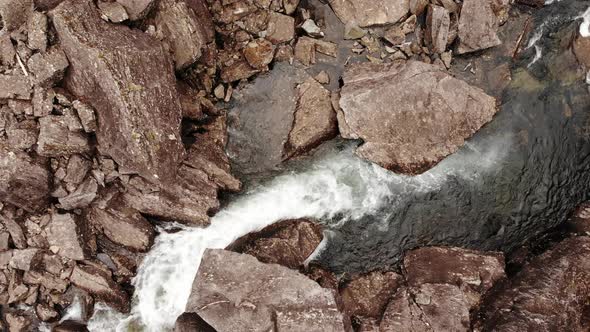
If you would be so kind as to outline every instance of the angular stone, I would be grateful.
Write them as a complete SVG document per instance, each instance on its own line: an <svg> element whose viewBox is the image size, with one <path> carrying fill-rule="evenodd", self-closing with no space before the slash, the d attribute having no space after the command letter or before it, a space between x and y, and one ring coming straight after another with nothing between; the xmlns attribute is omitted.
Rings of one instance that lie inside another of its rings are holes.
<svg viewBox="0 0 590 332"><path fill-rule="evenodd" d="M69 64L64 52L58 48L54 48L45 53L36 53L28 60L27 65L28 68L31 72L34 78L32 83L45 87L50 87L55 85L62 80L65 72Z"/></svg>
<svg viewBox="0 0 590 332"><path fill-rule="evenodd" d="M26 120L16 123L12 123L6 130L6 134L8 139L8 143L13 149L18 150L26 150L31 148L37 141L38 129L36 121L32 120Z"/></svg>
<svg viewBox="0 0 590 332"><path fill-rule="evenodd" d="M184 313L178 317L175 323L174 332L196 332L194 331L203 332L217 332L210 325L195 313Z"/></svg>
<svg viewBox="0 0 590 332"><path fill-rule="evenodd" d="M266 38L274 44L277 44L289 41L293 39L295 35L295 23L294 18L289 16L274 12L271 12L269 16L269 22L267 28L267 33Z"/></svg>
<svg viewBox="0 0 590 332"><path fill-rule="evenodd" d="M69 131L65 116L50 115L39 119L40 131L38 141L37 151L40 155L53 157L58 156L64 156L73 154L86 152L90 150L88 139L84 133Z"/></svg>
<svg viewBox="0 0 590 332"><path fill-rule="evenodd" d="M5 32L6 33L0 33L0 64L10 67L14 67L16 64L16 52L12 43L9 33Z"/></svg>
<svg viewBox="0 0 590 332"><path fill-rule="evenodd" d="M203 111L201 105L201 99L196 91L183 81L178 80L177 85L177 89L179 94L179 98L182 106L183 118L187 118L197 120L201 120L204 116Z"/></svg>
<svg viewBox="0 0 590 332"><path fill-rule="evenodd" d="M47 272L31 271L30 270L24 273L23 279L24 283L30 285L40 285L49 290L54 290L60 293L64 293L68 286L68 282Z"/></svg>
<svg viewBox="0 0 590 332"><path fill-rule="evenodd" d="M18 315L14 313L6 313L5 317L8 327L7 332L23 332L28 331L32 324L32 320L25 316Z"/></svg>
<svg viewBox="0 0 590 332"><path fill-rule="evenodd" d="M221 78L223 82L228 83L241 80L246 79L254 75L260 71L260 69L253 68L246 60L239 60L232 63L231 65L223 67L221 71Z"/></svg>
<svg viewBox="0 0 590 332"><path fill-rule="evenodd" d="M20 224L13 218L15 217L8 213L2 213L0 216L0 220L6 229L10 234L13 243L16 248L21 249L25 249L27 246L27 242L22 228Z"/></svg>
<svg viewBox="0 0 590 332"><path fill-rule="evenodd" d="M20 270L27 271L39 268L42 263L43 255L42 251L40 249L32 248L26 249L17 249L12 251L12 256L9 264L12 268Z"/></svg>
<svg viewBox="0 0 590 332"><path fill-rule="evenodd" d="M315 42L313 38L302 37L298 39L294 49L294 55L295 59L302 63L303 65L308 66L316 63L316 53Z"/></svg>
<svg viewBox="0 0 590 332"><path fill-rule="evenodd" d="M312 254L321 242L323 237L321 227L317 224L310 220L302 219L296 220L287 220L276 223L266 227L260 231L248 234L238 239L227 248L231 250L255 256L260 262L267 263L279 264L293 269L297 269L303 265L308 257Z"/></svg>
<svg viewBox="0 0 590 332"><path fill-rule="evenodd" d="M66 175L63 180L67 183L76 185L82 182L86 176L92 165L91 161L81 156L82 155L75 154L69 158L66 170Z"/></svg>
<svg viewBox="0 0 590 332"><path fill-rule="evenodd" d="M49 321L54 320L59 317L59 313L54 309L48 305L44 304L37 304L35 307L35 312L37 316L40 320L45 322Z"/></svg>
<svg viewBox="0 0 590 332"><path fill-rule="evenodd" d="M14 98L18 99L31 100L32 86L29 81L28 77L17 75L0 75L0 99L10 99Z"/></svg>
<svg viewBox="0 0 590 332"><path fill-rule="evenodd" d="M70 277L71 283L88 292L100 300L103 301L119 311L124 312L129 312L130 307L129 296L121 289L119 285L112 280L110 276L100 269L90 265L76 265L74 268Z"/></svg>
<svg viewBox="0 0 590 332"><path fill-rule="evenodd" d="M380 324L380 331L466 331L470 331L470 327L469 304L463 293L457 286L446 284L423 284L417 288L410 290L403 288L398 291L387 307Z"/></svg>
<svg viewBox="0 0 590 332"><path fill-rule="evenodd" d="M9 251L4 251L0 252L0 269L7 269L9 265L12 258L12 250L7 250Z"/></svg>
<svg viewBox="0 0 590 332"><path fill-rule="evenodd" d="M186 308L186 312L195 312L218 331L270 331L275 326L280 326L279 330L296 330L298 326L304 331L344 331L344 317L338 310L332 290L321 288L318 284L297 272L278 265L261 263L251 256L223 250L207 249L200 264ZM239 282L239 288L235 286Z"/></svg>
<svg viewBox="0 0 590 332"><path fill-rule="evenodd" d="M90 239L89 231L85 221L72 214L59 214L55 213L46 229L47 239L50 245L58 249L57 255L75 260L82 260L90 258L90 249L87 247Z"/></svg>
<svg viewBox="0 0 590 332"><path fill-rule="evenodd" d="M71 210L83 208L89 206L96 197L98 189L98 183L93 177L89 176L86 180L79 185L76 189L68 195L59 199L60 204L63 209L67 210Z"/></svg>
<svg viewBox="0 0 590 332"><path fill-rule="evenodd" d="M77 100L73 102L73 106L76 111L81 124L85 132L90 133L95 132L97 128L96 117L94 110L92 107Z"/></svg>
<svg viewBox="0 0 590 332"><path fill-rule="evenodd" d="M425 10L430 1L427 0L410 0L409 2L409 6L411 14L418 16L422 14Z"/></svg>
<svg viewBox="0 0 590 332"><path fill-rule="evenodd" d="M502 43L497 34L498 26L497 18L492 9L492 0L464 0L461 11L459 22L458 34L459 42L457 49L457 54L462 54L477 51L499 45Z"/></svg>
<svg viewBox="0 0 590 332"><path fill-rule="evenodd" d="M487 299L480 314L481 320L475 325L479 330L492 331L582 331L588 328L587 313L587 300L590 293L590 238L585 236L579 236L566 239L556 245L551 249L535 258L498 289L494 290L494 296Z"/></svg>
<svg viewBox="0 0 590 332"><path fill-rule="evenodd" d="M394 1L384 0L329 0L328 2L340 20L345 24L354 23L361 27L366 27L370 26L391 24L397 22L407 14L410 8L410 0L398 0Z"/></svg>
<svg viewBox="0 0 590 332"><path fill-rule="evenodd" d="M61 322L53 327L52 332L88 332L88 330L86 324L72 320L66 320L62 322Z"/></svg>
<svg viewBox="0 0 590 332"><path fill-rule="evenodd" d="M246 45L243 51L245 57L248 62L252 67L261 69L266 67L273 60L275 48L273 44L265 39L261 38L250 42Z"/></svg>
<svg viewBox="0 0 590 332"><path fill-rule="evenodd" d="M40 161L33 160L24 153L20 152L16 153L8 150L7 147L0 142L0 200L10 203L29 212L37 212L43 210L48 204L50 188L50 176L48 171L44 164Z"/></svg>
<svg viewBox="0 0 590 332"><path fill-rule="evenodd" d="M39 87L35 87L33 96L32 100L33 108L33 113L35 117L42 117L46 116L50 114L53 108L53 101L55 97L55 92L49 88L49 90Z"/></svg>
<svg viewBox="0 0 590 332"><path fill-rule="evenodd" d="M34 11L29 18L28 23L27 32L28 30L28 37L27 39L29 47L33 50L38 50L42 52L45 52L47 48L47 26L48 21L46 15L38 11Z"/></svg>
<svg viewBox="0 0 590 332"><path fill-rule="evenodd" d="M572 49L579 63L584 66L588 70L590 70L590 37L582 37L581 35L577 35L574 40L572 45Z"/></svg>
<svg viewBox="0 0 590 332"><path fill-rule="evenodd" d="M97 139L101 152L110 155L118 164L156 181L174 180L175 170L184 153L180 138L181 105L177 97L175 78L167 52L163 45L143 32L123 26L109 24L100 19L96 9L89 0L77 1L68 0L64 2L53 11L53 21L63 49L72 64L65 82L72 93L85 99L96 109L99 126L97 133Z"/></svg>
<svg viewBox="0 0 590 332"><path fill-rule="evenodd" d="M458 150L470 136L491 120L497 109L495 99L482 91L448 75L444 70L437 66L415 61L404 63L382 64L383 65L369 64L351 66L343 76L344 84L341 93L340 105L343 116L339 118L339 126L350 130L345 138L361 138L365 143L356 151L358 155L393 171L409 174L419 174L434 166L444 158Z"/></svg>
<svg viewBox="0 0 590 332"><path fill-rule="evenodd" d="M27 22L29 18L33 11L33 0L0 0L0 26L9 31L15 30L17 29Z"/></svg>
<svg viewBox="0 0 590 332"><path fill-rule="evenodd" d="M445 52L448 41L449 30L450 26L450 19L449 12L443 7L429 4L426 25L425 41L432 52L439 54Z"/></svg>
<svg viewBox="0 0 590 332"><path fill-rule="evenodd" d="M403 281L403 277L394 272L372 272L355 278L344 286L340 292L343 308L349 315L357 317L381 318L385 309L391 298Z"/></svg>
<svg viewBox="0 0 590 332"><path fill-rule="evenodd" d="M123 22L129 18L126 9L120 3L116 2L108 2L99 0L97 4L101 14L105 16L110 22L117 23Z"/></svg>
<svg viewBox="0 0 590 332"><path fill-rule="evenodd" d="M335 137L338 133L336 113L332 107L330 92L327 90L313 78L310 78L297 87L298 93L298 102L294 117L294 122L287 142L284 149L284 157L287 159L307 152L318 146L322 143Z"/></svg>
<svg viewBox="0 0 590 332"><path fill-rule="evenodd" d="M129 17L132 21L139 20L145 18L155 5L157 1L153 0L115 0L119 3L125 7Z"/></svg>
<svg viewBox="0 0 590 332"><path fill-rule="evenodd" d="M126 206L116 197L108 202L106 207L93 206L88 214L88 218L92 222L96 229L100 230L113 242L123 246L130 250L144 252L148 250L153 243L155 236L154 226L147 220L136 210Z"/></svg>
<svg viewBox="0 0 590 332"><path fill-rule="evenodd" d="M200 16L190 6L190 1L182 0L160 0L156 6L155 25L158 31L162 33L166 41L170 44L176 68L176 70L182 70L188 67L198 60L201 56L203 47L207 44L213 41L214 32L212 29L213 24L209 15Z"/></svg>
<svg viewBox="0 0 590 332"><path fill-rule="evenodd" d="M9 249L9 241L10 233L6 232L0 232L0 253Z"/></svg>
<svg viewBox="0 0 590 332"><path fill-rule="evenodd" d="M42 11L46 11L50 10L54 8L62 2L64 0L34 0L34 4L37 9Z"/></svg>

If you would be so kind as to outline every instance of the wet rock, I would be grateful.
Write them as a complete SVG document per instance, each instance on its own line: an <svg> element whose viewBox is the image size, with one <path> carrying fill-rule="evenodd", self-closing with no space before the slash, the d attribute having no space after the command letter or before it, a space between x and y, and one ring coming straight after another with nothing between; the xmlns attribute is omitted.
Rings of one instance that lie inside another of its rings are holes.
<svg viewBox="0 0 590 332"><path fill-rule="evenodd" d="M15 30L17 29L27 22L33 10L33 0L3 0L0 4L0 26L9 31Z"/></svg>
<svg viewBox="0 0 590 332"><path fill-rule="evenodd" d="M432 52L437 53L443 53L446 49L448 41L450 22L449 12L443 7L429 4L427 17L425 41Z"/></svg>
<svg viewBox="0 0 590 332"><path fill-rule="evenodd" d="M70 210L84 208L90 205L97 195L98 187L98 183L94 178L89 176L86 180L79 185L76 189L65 197L59 198L59 202L62 208L66 210Z"/></svg>
<svg viewBox="0 0 590 332"><path fill-rule="evenodd" d="M82 260L90 258L90 249L88 246L90 238L90 231L86 225L86 221L72 214L58 214L56 213L52 215L51 221L46 229L47 239L51 247L56 247L58 255L75 260Z"/></svg>
<svg viewBox="0 0 590 332"><path fill-rule="evenodd" d="M88 330L86 324L79 322L71 320L66 320L58 324L53 327L52 332L88 332Z"/></svg>
<svg viewBox="0 0 590 332"><path fill-rule="evenodd" d="M122 312L129 312L129 296L122 290L118 284L113 281L109 275L102 270L90 265L76 265L74 268L70 277L71 283L88 292L100 300L108 304L114 308Z"/></svg>
<svg viewBox="0 0 590 332"><path fill-rule="evenodd" d="M90 146L87 138L85 134L78 132L69 130L66 117L64 116L50 115L39 119L39 124L40 130L37 145L37 152L41 155L54 157L86 152L90 150Z"/></svg>
<svg viewBox="0 0 590 332"><path fill-rule="evenodd" d="M535 7L543 7L545 4L546 0L516 0L516 3L527 5Z"/></svg>
<svg viewBox="0 0 590 332"><path fill-rule="evenodd" d="M266 227L260 231L248 234L234 241L227 249L251 255L255 257L261 262L279 264L294 269L301 267L309 256L313 253L320 243L323 237L321 227L317 224L310 220L304 219L288 220L279 222Z"/></svg>
<svg viewBox="0 0 590 332"><path fill-rule="evenodd" d="M269 22L267 28L267 33L266 38L274 44L278 44L280 43L287 42L293 39L295 35L295 22L293 17L292 17L275 12L271 12L269 16Z"/></svg>
<svg viewBox="0 0 590 332"><path fill-rule="evenodd" d="M497 18L492 9L492 0L486 0L482 1L478 0L464 0L459 21L458 33L459 43L457 50L457 54L462 54L477 51L499 45L502 43L497 34L498 26Z"/></svg>
<svg viewBox="0 0 590 332"><path fill-rule="evenodd" d="M49 191L50 191L49 184L50 175L42 161L33 160L24 153L18 151L17 153L9 151L7 147L0 142L0 200L10 203L29 212L37 212L42 210L48 205Z"/></svg>
<svg viewBox="0 0 590 332"><path fill-rule="evenodd" d="M258 39L248 43L243 50L244 56L250 65L255 68L265 68L273 60L275 48L273 44L265 39Z"/></svg>
<svg viewBox="0 0 590 332"><path fill-rule="evenodd" d="M298 97L297 107L294 116L294 122L287 142L284 149L284 155L285 159L308 152L322 143L335 137L338 132L336 114L332 107L330 92L327 90L313 78L310 78L297 87Z"/></svg>
<svg viewBox="0 0 590 332"><path fill-rule="evenodd" d="M390 299L395 293L402 282L402 277L394 272L372 272L355 278L344 286L340 292L343 307L347 314L357 317L370 318L381 318Z"/></svg>
<svg viewBox="0 0 590 332"><path fill-rule="evenodd" d="M410 0L402 0L393 2L381 0L377 1L371 0L329 0L328 2L338 17L344 24L355 23L362 27L366 27L376 25L383 25L396 23L407 14L410 8Z"/></svg>
<svg viewBox="0 0 590 332"><path fill-rule="evenodd" d="M456 285L442 284L424 284L411 291L405 288L400 289L388 305L380 324L380 331L470 331L469 304L462 291Z"/></svg>
<svg viewBox="0 0 590 332"><path fill-rule="evenodd" d="M128 15L130 19L134 21L142 19L146 17L156 4L156 0L115 0L125 8Z"/></svg>
<svg viewBox="0 0 590 332"><path fill-rule="evenodd" d="M97 4L100 11L102 15L107 18L110 22L117 23L123 22L129 18L126 9L120 3L116 2L110 2L99 0Z"/></svg>
<svg viewBox="0 0 590 332"><path fill-rule="evenodd" d="M27 249L16 249L12 251L12 255L9 264L12 268L20 270L27 271L39 268L42 263L43 254L41 250L34 248L29 248Z"/></svg>
<svg viewBox="0 0 590 332"><path fill-rule="evenodd" d="M137 172L147 178L157 181L174 180L175 170L184 153L179 134L182 111L177 96L175 79L167 53L163 45L141 31L107 23L100 19L98 12L89 1L70 1L63 3L52 12L54 24L63 49L71 64L66 81L69 90L76 96L82 96L96 109L99 126L96 135L101 152L109 155L120 165ZM102 79L109 76L116 79Z"/></svg>
<svg viewBox="0 0 590 332"><path fill-rule="evenodd" d="M79 316L82 321L88 321L93 314L95 301L93 297L87 292L79 288L74 285L70 285L65 293L58 297L55 302L62 308L66 308L75 305L80 309Z"/></svg>
<svg viewBox="0 0 590 332"><path fill-rule="evenodd" d="M9 99L14 98L19 99L30 100L32 92L32 87L27 77L18 75L0 75L0 99Z"/></svg>
<svg viewBox="0 0 590 332"><path fill-rule="evenodd" d="M28 34L27 39L29 48L33 50L38 50L45 53L47 46L47 30L48 26L47 17L46 15L37 11L33 11L27 23L28 24L27 28Z"/></svg>
<svg viewBox="0 0 590 332"><path fill-rule="evenodd" d="M128 207L123 204L117 196L105 203L107 207L93 206L88 215L89 220L100 230L114 243L124 246L130 250L144 252L148 250L153 243L155 235L154 227L136 210Z"/></svg>
<svg viewBox="0 0 590 332"><path fill-rule="evenodd" d="M504 278L504 259L503 254L482 252L459 248L445 247L422 247L408 252L404 258L405 277L408 285L416 287L424 283L456 285L466 294L466 298L472 306L478 306L481 296L485 293L498 281Z"/></svg>
<svg viewBox="0 0 590 332"><path fill-rule="evenodd" d="M58 48L54 48L45 53L39 53L35 54L28 60L27 65L28 68L31 72L34 78L33 82L41 86L50 87L55 85L62 80L66 69L69 65L68 60L62 50Z"/></svg>
<svg viewBox="0 0 590 332"><path fill-rule="evenodd" d="M586 315L588 308L587 302L590 286L590 238L582 236L564 240L553 248L534 259L506 283L494 291L493 296L489 297L483 307L480 320L476 326L486 331L550 331L554 330L581 331L588 329L590 325Z"/></svg>
<svg viewBox="0 0 590 332"><path fill-rule="evenodd" d="M194 331L203 332L217 332L210 325L195 313L184 313L178 317L175 324L174 332L196 332Z"/></svg>
<svg viewBox="0 0 590 332"><path fill-rule="evenodd" d="M339 128L345 127L349 131L345 138L361 138L365 143L355 152L360 156L393 171L409 174L418 174L427 170L455 151L484 124L490 121L497 110L495 99L489 96L479 89L452 77L439 67L419 62L410 61L406 63L377 65L373 64L357 65L350 68L343 77L344 83L341 93L340 106L344 115L339 119Z"/></svg>
<svg viewBox="0 0 590 332"><path fill-rule="evenodd" d="M200 15L191 8L190 2L198 2L201 0L184 1L186 0L162 0L157 3L155 11L155 25L157 29L164 37L167 42L171 47L171 52L173 53L176 70L182 70L193 64L201 57L203 47L207 44L213 41L214 32L212 28L213 24L209 15Z"/></svg>
<svg viewBox="0 0 590 332"><path fill-rule="evenodd" d="M186 307L186 312L195 312L218 331L248 330L253 331L267 331L278 325L277 330L292 330L299 328L304 331L344 331L344 318L337 308L333 293L329 290L321 288L318 284L297 272L275 264L263 264L251 256L228 251L206 249L194 282L192 292ZM239 282L241 287L233 287L234 282Z"/></svg>

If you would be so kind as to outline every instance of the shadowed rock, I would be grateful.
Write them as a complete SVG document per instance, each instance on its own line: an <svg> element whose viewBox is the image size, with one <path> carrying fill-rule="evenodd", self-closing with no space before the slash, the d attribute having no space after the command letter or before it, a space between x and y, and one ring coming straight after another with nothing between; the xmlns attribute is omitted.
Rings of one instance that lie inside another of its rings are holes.
<svg viewBox="0 0 590 332"><path fill-rule="evenodd" d="M454 78L438 67L420 62L410 62L379 65L369 64L352 66L345 74L340 103L343 114L339 119L339 125L346 138L361 138L365 143L356 151L358 155L390 170L408 174L419 174L431 168L447 156L458 150L470 136L491 120L497 110L494 98L487 95L480 89Z"/></svg>
<svg viewBox="0 0 590 332"><path fill-rule="evenodd" d="M204 254L186 308L186 312L195 312L209 324L218 331L270 331L275 326L278 331L291 331L297 329L304 331L345 331L343 316L338 310L332 291L321 287L315 282L293 270L274 264L264 264L249 255L222 250L207 249Z"/></svg>
<svg viewBox="0 0 590 332"><path fill-rule="evenodd" d="M162 44L139 30L134 30L124 26L105 23L101 18L91 1L65 1L52 12L54 24L62 47L70 62L66 83L72 93L87 100L96 109L99 126L97 135L100 151L109 155L120 165L137 172L145 177L156 181L173 179L178 165L183 156L184 152L180 139L181 106L177 96L175 79L168 53Z"/></svg>
<svg viewBox="0 0 590 332"><path fill-rule="evenodd" d="M105 302L121 312L129 312L129 296L122 290L118 284L113 281L109 273L91 265L76 265L74 268L70 277L70 281L75 285L93 295L100 300Z"/></svg>

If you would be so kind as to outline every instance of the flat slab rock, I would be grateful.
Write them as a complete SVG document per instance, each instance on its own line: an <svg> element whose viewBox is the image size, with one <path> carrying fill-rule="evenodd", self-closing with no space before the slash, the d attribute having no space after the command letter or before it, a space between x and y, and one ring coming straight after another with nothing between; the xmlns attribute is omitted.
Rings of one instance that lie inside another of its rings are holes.
<svg viewBox="0 0 590 332"><path fill-rule="evenodd" d="M351 24L363 27L396 23L408 13L410 9L410 0L328 0L329 3L340 20L345 24Z"/></svg>
<svg viewBox="0 0 590 332"><path fill-rule="evenodd" d="M423 173L460 148L466 140L492 119L497 110L495 99L481 90L451 76L437 66L415 61L409 61L404 63L352 65L343 75L344 85L341 92L340 108L338 120L341 133L344 138L361 139L365 142L355 153L392 171L413 175Z"/></svg>
<svg viewBox="0 0 590 332"><path fill-rule="evenodd" d="M332 290L325 289L315 282L298 272L279 265L261 263L252 256L223 250L207 249L204 254L186 308L186 312L195 312L217 331L221 332L238 331L292 331L296 330L307 331L345 331L344 318L338 310Z"/></svg>
<svg viewBox="0 0 590 332"><path fill-rule="evenodd" d="M185 153L180 138L181 105L177 96L176 83L173 67L169 54L163 44L139 30L131 29L125 26L106 23L101 19L97 9L91 1L75 1L69 0L62 3L52 11L53 20L62 48L70 62L70 68L65 80L68 88L75 95L83 98L96 109L99 126L96 133L100 151L112 157L118 164L147 178L157 181L174 179L175 171Z"/></svg>

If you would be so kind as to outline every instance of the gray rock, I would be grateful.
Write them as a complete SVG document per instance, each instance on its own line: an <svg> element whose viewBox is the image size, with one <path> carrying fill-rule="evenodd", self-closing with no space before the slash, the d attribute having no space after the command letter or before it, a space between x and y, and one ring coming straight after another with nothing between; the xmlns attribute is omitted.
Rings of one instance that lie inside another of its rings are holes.
<svg viewBox="0 0 590 332"><path fill-rule="evenodd" d="M410 8L410 0L397 0L393 1L387 0L328 0L329 3L340 20L345 24L349 24L354 23L361 27L366 27L376 25L382 25L396 23L408 13Z"/></svg>
<svg viewBox="0 0 590 332"><path fill-rule="evenodd" d="M69 64L64 52L60 48L54 48L45 53L36 53L27 61L27 66L34 78L32 83L45 87L50 87L55 85L62 80L65 72Z"/></svg>
<svg viewBox="0 0 590 332"><path fill-rule="evenodd" d="M69 158L66 170L66 175L63 180L67 183L76 185L82 182L91 168L92 162L80 155L76 154Z"/></svg>
<svg viewBox="0 0 590 332"><path fill-rule="evenodd" d="M66 210L70 210L84 208L90 205L97 195L98 188L98 184L96 180L92 177L88 176L85 181L78 185L76 189L68 195L59 199L60 204L62 208Z"/></svg>
<svg viewBox="0 0 590 332"><path fill-rule="evenodd" d="M53 213L51 221L45 230L47 235L47 239L51 247L56 247L58 255L75 260L83 260L91 257L88 246L90 238L90 231L86 225L86 221L72 214L61 214Z"/></svg>
<svg viewBox="0 0 590 332"><path fill-rule="evenodd" d="M295 330L299 328L304 331L344 331L344 317L338 310L332 290L321 288L318 284L297 272L278 265L261 263L251 256L223 250L207 249L204 254L186 308L186 312L195 312L217 331L235 331L239 330L258 331L272 330L274 325L279 330ZM240 287L234 287L237 282Z"/></svg>
<svg viewBox="0 0 590 332"><path fill-rule="evenodd" d="M61 45L71 64L66 80L66 84L71 92L89 102L96 109L99 127L96 133L100 151L112 157L117 163L146 177L155 181L173 181L176 173L176 169L185 152L180 139L181 106L177 96L175 78L167 51L162 44L141 31L118 25L109 24L100 19L98 12L90 0L74 1L69 0L62 3L52 12L53 20Z"/></svg>
<svg viewBox="0 0 590 332"><path fill-rule="evenodd" d="M46 116L50 114L53 108L53 101L55 97L55 92L50 89L46 89L39 87L35 87L32 100L33 108L33 113L35 117L42 117Z"/></svg>
<svg viewBox="0 0 590 332"><path fill-rule="evenodd" d="M447 156L458 150L464 142L492 118L497 111L495 99L483 91L453 77L437 66L414 61L409 62L377 65L373 64L352 65L343 76L344 84L341 93L340 106L343 114L339 119L339 125L345 138L361 138L365 142L356 152L359 156L374 162L387 169L408 174L419 174L431 168Z"/></svg>
<svg viewBox="0 0 590 332"><path fill-rule="evenodd" d="M465 0L463 3L459 20L458 35L459 43L457 49L457 54L462 54L477 51L499 45L502 43L497 34L498 26L497 18L492 9L492 0Z"/></svg>
<svg viewBox="0 0 590 332"><path fill-rule="evenodd" d="M77 100L75 100L72 104L78 115L81 124L85 132L90 133L95 132L97 128L96 115L94 109L90 106Z"/></svg>
<svg viewBox="0 0 590 332"><path fill-rule="evenodd" d="M121 312L129 312L130 307L129 297L111 277L102 270L90 265L76 265L73 270L70 279L71 283L91 294L99 300L103 301Z"/></svg>
<svg viewBox="0 0 590 332"><path fill-rule="evenodd" d="M0 141L0 200L10 203L29 212L37 212L42 210L48 205L50 176L48 171L42 160L34 160L22 152L12 152Z"/></svg>
<svg viewBox="0 0 590 332"><path fill-rule="evenodd" d="M40 132L38 140L37 151L40 155L53 157L58 156L65 156L73 154L86 152L90 150L90 146L87 137L84 133L69 130L66 117L64 116L50 115L39 119Z"/></svg>
<svg viewBox="0 0 590 332"><path fill-rule="evenodd" d="M29 248L25 249L16 249L12 251L12 256L9 263L10 267L16 269L20 270L27 271L39 268L42 263L43 255L42 250L35 248Z"/></svg>
<svg viewBox="0 0 590 332"><path fill-rule="evenodd" d="M27 27L28 37L27 39L29 48L33 50L38 50L44 53L47 48L47 33L48 23L47 16L42 13L34 10L29 18Z"/></svg>
<svg viewBox="0 0 590 332"><path fill-rule="evenodd" d="M0 33L0 64L10 67L14 67L16 64L16 52L13 45L8 32Z"/></svg>

